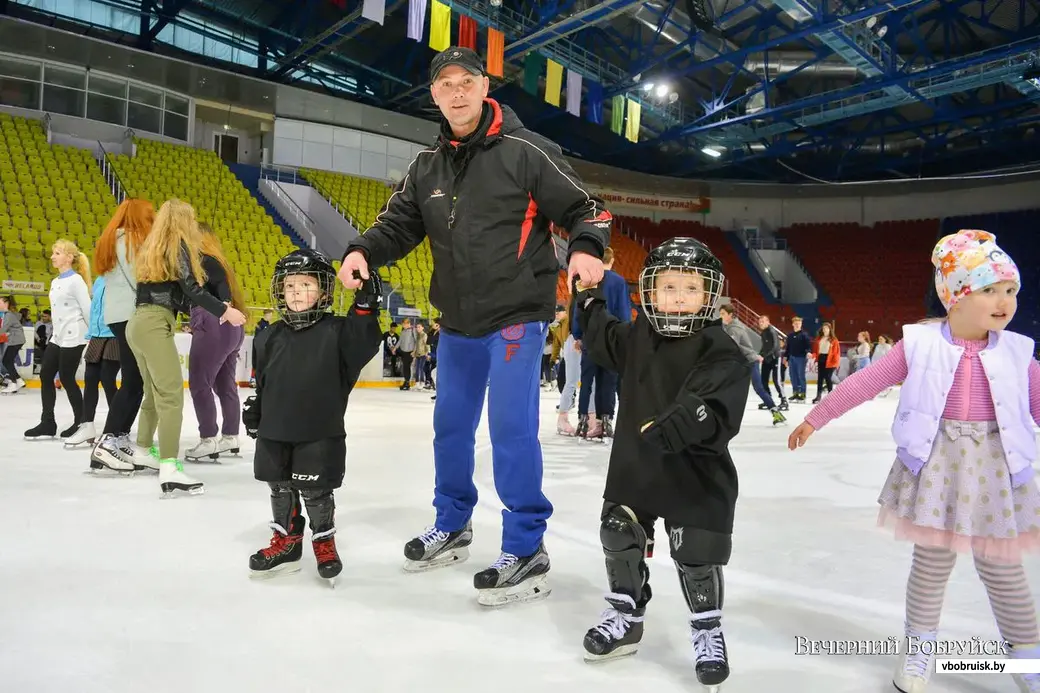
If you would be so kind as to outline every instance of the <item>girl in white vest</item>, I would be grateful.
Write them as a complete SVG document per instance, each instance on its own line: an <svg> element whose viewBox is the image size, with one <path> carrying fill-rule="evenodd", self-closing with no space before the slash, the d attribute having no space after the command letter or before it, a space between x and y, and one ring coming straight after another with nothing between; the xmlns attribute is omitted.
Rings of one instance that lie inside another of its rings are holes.
<svg viewBox="0 0 1040 693"><path fill-rule="evenodd" d="M879 498L879 524L894 527L896 537L914 542L913 560L907 587L904 652L894 678L894 685L905 693L922 693L934 668L937 632L945 587L959 552L971 553L1010 657L1040 660L1040 641L1035 608L1021 561L1023 552L1040 550L1040 496L1031 465L1038 458L1033 426L1040 418L1040 365L1034 359L1034 340L1004 329L1016 313L1020 276L1015 263L997 246L995 236L984 231L966 230L941 238L932 253L937 293L947 312L946 319L903 327L903 339L870 367L851 375L831 396L815 407L789 437L789 449L801 448L814 431L889 388L903 382L892 432L898 455ZM1021 692L1040 692L1040 674L1013 674ZM997 652L970 653L993 657ZM906 647L908 640L920 646Z"/></svg>

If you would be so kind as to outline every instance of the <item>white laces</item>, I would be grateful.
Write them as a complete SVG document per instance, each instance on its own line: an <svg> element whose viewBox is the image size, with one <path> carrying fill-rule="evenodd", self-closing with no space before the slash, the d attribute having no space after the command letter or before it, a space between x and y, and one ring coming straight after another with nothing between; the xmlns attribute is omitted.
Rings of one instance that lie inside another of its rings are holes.
<svg viewBox="0 0 1040 693"><path fill-rule="evenodd" d="M623 612L612 606L602 612L600 623L594 627L595 631L612 640L619 640L625 637L632 624L644 621L643 617ZM608 601L612 600L625 602L635 609L635 602L629 595L614 593L609 593L607 597Z"/></svg>
<svg viewBox="0 0 1040 693"><path fill-rule="evenodd" d="M934 659L934 648L917 647L913 653L908 653L905 659L903 671L906 676L926 679L930 678L932 660ZM907 629L907 639L913 638L919 642L929 640L934 642L937 635L936 631L919 633Z"/></svg>
<svg viewBox="0 0 1040 693"><path fill-rule="evenodd" d="M717 661L722 662L726 661L724 640L721 626L710 628L700 628L695 625L696 621L717 618L721 617L721 611L715 611L702 613L697 615L697 619L691 621L691 639L698 662L711 661Z"/></svg>
<svg viewBox="0 0 1040 693"><path fill-rule="evenodd" d="M507 553L502 553L496 562L490 566L490 569L497 570L501 570L509 567L515 564L518 560L517 556Z"/></svg>
<svg viewBox="0 0 1040 693"><path fill-rule="evenodd" d="M426 529L420 536L419 538L425 547L444 541L449 537L448 533L439 530L431 526Z"/></svg>

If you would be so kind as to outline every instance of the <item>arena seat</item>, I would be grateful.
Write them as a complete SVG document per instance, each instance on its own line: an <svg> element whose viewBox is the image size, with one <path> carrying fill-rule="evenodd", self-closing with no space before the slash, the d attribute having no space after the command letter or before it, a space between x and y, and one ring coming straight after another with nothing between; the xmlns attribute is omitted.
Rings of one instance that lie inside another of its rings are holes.
<svg viewBox="0 0 1040 693"><path fill-rule="evenodd" d="M209 223L220 238L225 252L246 295L246 302L251 307L247 329L251 332L262 315L263 310L271 305L270 282L274 266L280 257L295 249L295 245L221 160L215 152L143 139L135 139L136 155L132 157L121 155L108 157L128 196L151 200L157 209L169 198L178 198L194 206L199 220Z"/></svg>
<svg viewBox="0 0 1040 693"><path fill-rule="evenodd" d="M321 194L340 208L360 232L364 233L371 225L393 191L392 187L380 181L313 169L300 169L301 175ZM421 244L400 261L391 266L379 269L381 278L403 297L405 303L421 311L423 319L432 319L440 314L429 301L429 291L433 264L428 239L424 239Z"/></svg>
<svg viewBox="0 0 1040 693"><path fill-rule="evenodd" d="M50 307L46 291L54 274L49 258L52 244L62 238L74 241L89 257L101 231L116 207L116 202L91 151L49 143L41 122L0 113L0 242L3 246L0 279L43 283L44 293L13 291L18 307L29 307L34 320L42 309Z"/></svg>
<svg viewBox="0 0 1040 693"><path fill-rule="evenodd" d="M925 300L932 276L929 256L939 234L939 221L935 219L878 222L873 228L854 223L824 223L796 224L778 231L786 240L789 249L802 263L812 278L833 300L833 310L823 315L824 319L835 320L839 335L844 339L852 339L858 331L870 331L873 339L880 333L898 338L901 325L919 320L925 316Z"/></svg>

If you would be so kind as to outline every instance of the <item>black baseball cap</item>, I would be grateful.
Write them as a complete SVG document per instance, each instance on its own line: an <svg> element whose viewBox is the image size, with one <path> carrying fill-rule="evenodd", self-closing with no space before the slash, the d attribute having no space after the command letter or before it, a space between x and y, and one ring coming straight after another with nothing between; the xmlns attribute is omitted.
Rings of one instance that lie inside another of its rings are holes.
<svg viewBox="0 0 1040 693"><path fill-rule="evenodd" d="M450 47L440 53L430 62L430 82L434 81L441 70L450 65L458 65L475 75L486 76L486 73L483 62L474 50L464 47Z"/></svg>

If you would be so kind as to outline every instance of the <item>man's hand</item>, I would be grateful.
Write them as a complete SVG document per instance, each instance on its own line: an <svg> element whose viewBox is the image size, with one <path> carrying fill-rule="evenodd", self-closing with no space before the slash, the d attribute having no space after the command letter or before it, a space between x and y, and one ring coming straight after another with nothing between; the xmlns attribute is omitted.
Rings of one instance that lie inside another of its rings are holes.
<svg viewBox="0 0 1040 693"><path fill-rule="evenodd" d="M369 270L367 261L364 255L361 251L353 251L346 256L337 275L340 282L348 289L354 290L360 288L363 281L369 279ZM355 272L359 273L360 279L355 276Z"/></svg>
<svg viewBox="0 0 1040 693"><path fill-rule="evenodd" d="M576 276L584 286L595 286L602 281L604 274L604 267L601 259L587 253L576 251L570 257L568 268L568 286L572 286Z"/></svg>

